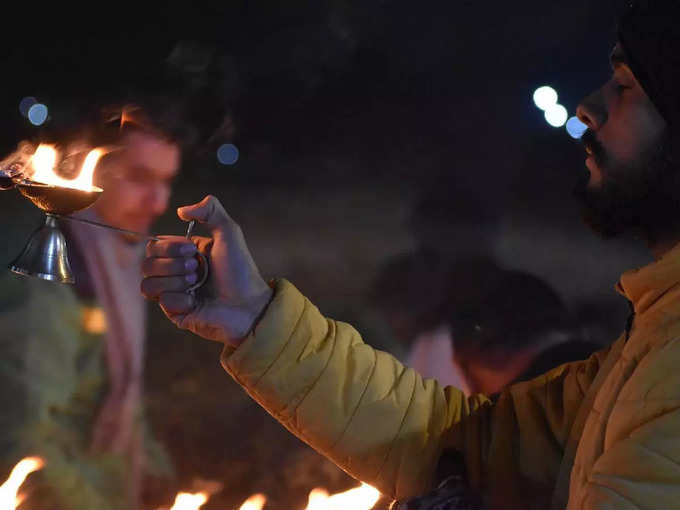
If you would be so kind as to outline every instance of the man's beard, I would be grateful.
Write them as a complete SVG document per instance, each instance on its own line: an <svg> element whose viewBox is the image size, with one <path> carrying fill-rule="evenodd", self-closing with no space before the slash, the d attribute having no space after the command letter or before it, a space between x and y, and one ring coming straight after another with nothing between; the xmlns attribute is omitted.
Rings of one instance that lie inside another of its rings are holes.
<svg viewBox="0 0 680 510"><path fill-rule="evenodd" d="M602 174L602 181L598 188L588 188L589 174L575 188L575 194L583 206L583 218L590 227L604 238L611 238L629 231L638 231L651 240L656 232L662 232L678 223L680 219L680 172L674 160L671 139L665 131L653 145L628 164L617 163L610 158L592 131L588 130L583 137L583 143L592 149L594 159Z"/></svg>

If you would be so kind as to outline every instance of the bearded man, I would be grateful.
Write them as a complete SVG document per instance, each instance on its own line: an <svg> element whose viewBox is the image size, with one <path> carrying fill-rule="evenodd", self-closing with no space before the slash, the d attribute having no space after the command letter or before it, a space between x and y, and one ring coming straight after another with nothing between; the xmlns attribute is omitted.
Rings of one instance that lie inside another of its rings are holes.
<svg viewBox="0 0 680 510"><path fill-rule="evenodd" d="M634 231L645 238L656 262L623 275L616 288L631 304L633 313L621 338L586 360L565 364L535 379L511 386L493 400L478 394L467 397L456 388L425 380L389 355L370 348L351 326L325 318L291 283L281 279L268 286L259 273L237 226L214 197L179 210L180 218L201 221L212 230L212 239L169 238L148 245L143 289L178 326L225 344L221 360L225 370L284 426L354 476L405 502L403 508L457 508L454 502L436 496L431 505L410 498L427 494L451 474L437 472L438 462L452 453L461 458L471 487L483 495L488 508L616 509L621 508L671 509L680 507L680 223L680 166L678 158L680 127L680 5L674 0L639 0L628 7L620 22L619 40L611 56L612 78L579 106L578 115L590 128L584 139L590 178L579 188L587 221L606 237ZM182 292L196 279L194 270L184 269L197 248L211 258L211 282L198 295Z"/></svg>

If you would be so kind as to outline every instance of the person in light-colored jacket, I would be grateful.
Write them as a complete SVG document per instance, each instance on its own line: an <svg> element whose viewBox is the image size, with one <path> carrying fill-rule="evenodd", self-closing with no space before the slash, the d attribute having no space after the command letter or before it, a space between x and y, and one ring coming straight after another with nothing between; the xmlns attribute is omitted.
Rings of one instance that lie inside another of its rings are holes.
<svg viewBox="0 0 680 510"><path fill-rule="evenodd" d="M169 238L148 245L142 288L147 297L158 300L165 313L179 327L225 344L221 362L227 372L286 428L351 474L401 501L426 493L437 485L436 467L444 452L457 452L463 459L471 487L483 494L489 508L650 509L680 509L680 227L680 165L675 155L680 117L680 63L680 5L673 0L635 1L621 19L618 43L611 56L612 78L578 107L579 118L590 128L584 136L589 177L580 192L588 222L607 237L633 230L645 236L655 262L622 275L617 291L630 302L633 313L620 339L586 360L568 363L532 380L512 385L492 401L481 393L467 397L455 387L443 387L435 380L426 380L388 354L369 347L353 327L327 318L286 279L265 283L249 253L241 231L214 197L178 210L181 219L202 221L212 232L211 238ZM197 277L188 264L198 249L210 258L211 276L207 286L195 296L184 291Z"/></svg>
<svg viewBox="0 0 680 510"><path fill-rule="evenodd" d="M0 278L0 392L0 404L5 411L0 418L0 463L4 472L26 455L38 455L46 460L45 468L31 480L33 489L23 508L63 509L133 510L141 508L146 475L170 475L171 466L163 447L152 438L143 409L143 374L146 337L146 306L138 291L138 278L145 246L136 238L84 224L64 220L61 226L68 244L70 263L75 275L75 285L65 286L7 273ZM94 143L116 147L99 164L95 174L96 183L106 191L92 208L75 214L81 219L107 223L118 228L148 232L153 221L166 210L172 181L180 169L180 145L169 123L151 122L159 116L128 105L117 110L118 116L109 122L96 124Z"/></svg>

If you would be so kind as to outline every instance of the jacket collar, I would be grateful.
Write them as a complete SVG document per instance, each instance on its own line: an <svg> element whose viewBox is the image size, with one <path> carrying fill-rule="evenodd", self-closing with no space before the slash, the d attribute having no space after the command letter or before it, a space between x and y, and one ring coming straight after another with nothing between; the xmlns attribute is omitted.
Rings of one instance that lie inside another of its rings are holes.
<svg viewBox="0 0 680 510"><path fill-rule="evenodd" d="M617 291L631 302L636 315L641 315L673 288L680 285L680 243L659 260L641 268L628 271L622 275L616 287Z"/></svg>

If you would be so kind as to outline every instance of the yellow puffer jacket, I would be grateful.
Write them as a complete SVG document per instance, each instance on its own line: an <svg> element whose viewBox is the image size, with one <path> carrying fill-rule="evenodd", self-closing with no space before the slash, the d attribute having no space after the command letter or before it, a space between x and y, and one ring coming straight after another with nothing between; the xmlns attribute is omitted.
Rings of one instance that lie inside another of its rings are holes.
<svg viewBox="0 0 680 510"><path fill-rule="evenodd" d="M495 403L480 394L467 398L459 390L426 380L388 354L371 348L350 325L327 319L287 281L280 281L268 310L255 330L237 350L226 348L222 356L223 367L286 428L355 477L379 488L382 492L400 500L429 490L438 460L444 448L462 452L472 484L486 494L491 508L631 509L680 509L680 246L659 261L640 270L624 274L617 288L633 303L636 314L631 334L585 361L566 364L530 382L517 384L505 391Z"/></svg>

